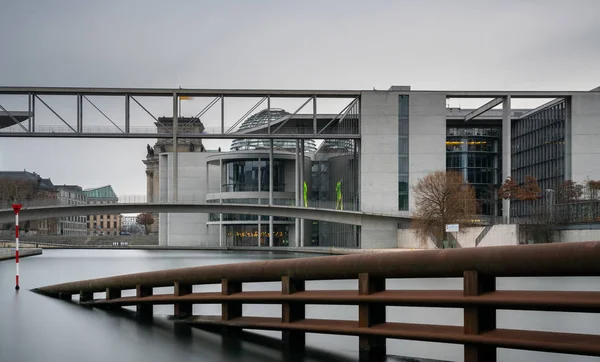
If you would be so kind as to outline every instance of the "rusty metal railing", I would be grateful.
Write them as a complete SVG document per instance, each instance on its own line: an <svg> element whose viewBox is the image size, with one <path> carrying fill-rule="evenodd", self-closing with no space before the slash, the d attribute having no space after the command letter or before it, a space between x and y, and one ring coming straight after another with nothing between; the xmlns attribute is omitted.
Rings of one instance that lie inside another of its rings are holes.
<svg viewBox="0 0 600 362"><path fill-rule="evenodd" d="M196 267L134 274L59 284L35 289L38 293L69 300L76 294L80 295L80 303L98 307L136 306L139 317L152 317L153 305L173 304L175 316L183 322L196 326L212 326L282 331L284 340L293 348L304 347L306 333L342 334L359 336L361 359L377 360L386 354L385 338L464 344L465 361L496 362L496 348L505 348L596 356L600 356L600 335L593 335L496 328L496 313L498 309L600 313L600 292L578 291L520 291L496 290L496 277L559 277L600 276L600 242L536 245L381 253L282 260ZM448 307L464 309L464 326L457 326L393 323L386 321L386 306ZM443 278L462 277L464 281L463 290L386 290L386 280L393 278ZM306 304L359 305L359 321L305 319ZM358 290L305 290L305 281L352 279L358 280ZM282 318L252 317L242 316L242 304L282 304ZM221 303L222 309L221 317L192 315L192 304ZM282 291L243 291L243 283L281 281ZM193 293L193 285L221 284L222 292ZM174 286L174 294L153 295L153 288ZM135 289L137 296L121 297L121 291ZM93 299L94 292L106 292L105 299Z"/></svg>

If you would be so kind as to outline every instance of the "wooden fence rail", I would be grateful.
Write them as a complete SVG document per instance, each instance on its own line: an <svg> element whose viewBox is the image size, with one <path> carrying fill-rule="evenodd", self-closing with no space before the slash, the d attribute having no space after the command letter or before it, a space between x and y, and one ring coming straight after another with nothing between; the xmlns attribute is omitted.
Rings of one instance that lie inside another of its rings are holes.
<svg viewBox="0 0 600 362"><path fill-rule="evenodd" d="M34 289L38 293L69 300L76 294L80 294L80 303L97 307L135 306L140 317L152 317L153 305L174 305L174 315L189 325L283 331L283 340L292 348L303 348L306 332L358 336L361 360L380 360L386 353L386 338L464 344L465 362L496 361L497 348L506 348L596 356L600 356L600 335L593 335L495 328L497 309L600 313L600 292L580 291L536 291L496 290L496 279L500 277L547 277L600 276L600 242L552 244L365 254L205 266L125 275L55 285ZM408 306L462 308L464 312L464 326L431 325L387 322L386 306ZM463 290L386 290L386 280L397 278L445 278L463 277ZM304 318L306 304L358 305L359 321L313 319ZM356 290L306 290L305 281L353 279L359 284ZM281 304L282 318L242 316L242 304ZM221 316L193 316L192 311L193 304L222 304ZM243 291L243 283L281 281L281 291ZM193 292L193 285L221 284L221 292ZM174 286L173 294L153 295L153 288ZM136 290L136 296L121 297L122 290ZM95 292L105 292L105 299L94 299Z"/></svg>

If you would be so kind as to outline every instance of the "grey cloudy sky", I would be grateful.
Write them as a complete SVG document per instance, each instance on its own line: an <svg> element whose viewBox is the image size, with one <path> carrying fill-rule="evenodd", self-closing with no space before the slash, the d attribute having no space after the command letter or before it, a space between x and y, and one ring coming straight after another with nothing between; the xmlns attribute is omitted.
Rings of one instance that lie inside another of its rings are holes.
<svg viewBox="0 0 600 362"><path fill-rule="evenodd" d="M75 0L33 1L3 0L0 10L0 85L43 86L128 87L350 89L386 89L391 85L410 85L415 89L476 89L587 90L600 85L600 0L546 1L341 1L179 1L119 0L89 1ZM0 137L0 170L33 170L57 183L79 184L88 187L112 184L118 194L145 194L144 158L146 141L5 139ZM151 126L151 119L143 121L137 124ZM47 124L60 124L54 119Z"/></svg>

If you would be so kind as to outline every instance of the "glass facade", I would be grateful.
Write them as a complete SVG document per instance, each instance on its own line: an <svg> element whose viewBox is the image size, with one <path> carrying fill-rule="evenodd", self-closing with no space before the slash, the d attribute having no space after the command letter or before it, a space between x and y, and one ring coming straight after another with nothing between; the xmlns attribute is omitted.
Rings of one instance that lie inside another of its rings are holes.
<svg viewBox="0 0 600 362"><path fill-rule="evenodd" d="M360 208L359 201L358 168L358 152L356 142L350 139L342 140L325 140L319 149L311 163L311 187L309 191L309 206L311 207L346 210L356 210ZM317 246L331 246L353 248L358 247L359 243L356 226L316 221L311 221L310 241L306 241L306 245Z"/></svg>
<svg viewBox="0 0 600 362"><path fill-rule="evenodd" d="M258 225L225 225L225 233L227 246L259 246L259 241L261 246L268 246L270 237L269 228L269 223L261 223L261 228L260 237L259 239ZM273 245L276 246L289 246L289 225L273 225L274 236Z"/></svg>
<svg viewBox="0 0 600 362"><path fill-rule="evenodd" d="M501 127L474 128L476 127L462 128L448 127L447 131L446 144L446 169L462 173L463 177L475 190L482 214L487 215L498 215L499 203L497 192L501 178L500 169L501 161L500 156L501 140Z"/></svg>
<svg viewBox="0 0 600 362"><path fill-rule="evenodd" d="M243 131L262 126L266 126L270 118L272 123L291 115L290 113L282 109L272 108L270 110L266 109L252 115L242 122L238 130L239 131ZM267 139L237 139L231 142L231 151L249 150L260 149L266 149L270 148L270 141ZM295 140L289 139L277 139L273 141L275 149L294 150L295 148ZM316 145L313 139L305 139L305 152L316 152Z"/></svg>
<svg viewBox="0 0 600 362"><path fill-rule="evenodd" d="M565 141L566 101L559 102L520 119L512 120L512 151L511 177L521 185L524 181L526 176L530 175L536 178L542 192L549 189L557 190L565 178ZM543 198L534 202L513 202L512 213L516 217L530 214L537 203L543 203Z"/></svg>
<svg viewBox="0 0 600 362"><path fill-rule="evenodd" d="M224 162L225 176L226 183L222 185L222 192L264 191L269 191L269 160L247 159L242 160L229 160ZM285 168L285 163L281 160L274 160L273 169L273 181L274 191L284 191L285 187L285 180L284 176Z"/></svg>
<svg viewBox="0 0 600 362"><path fill-rule="evenodd" d="M408 211L409 207L408 202L409 187L408 186L409 160L409 97L406 95L399 95L398 140L398 208L402 211Z"/></svg>

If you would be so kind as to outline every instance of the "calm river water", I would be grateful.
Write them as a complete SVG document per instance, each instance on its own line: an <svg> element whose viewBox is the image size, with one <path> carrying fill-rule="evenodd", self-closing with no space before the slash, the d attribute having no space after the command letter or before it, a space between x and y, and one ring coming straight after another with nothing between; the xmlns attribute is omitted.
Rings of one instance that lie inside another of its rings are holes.
<svg viewBox="0 0 600 362"><path fill-rule="evenodd" d="M56 283L128 273L192 266L231 263L307 256L290 254L178 251L95 250L45 250L43 255L21 259L21 289L17 294L14 290L14 261L0 261L0 362L131 361L157 362L208 361L280 361L285 359L277 344L280 332L244 333L241 339L227 338L202 330L176 327L165 317L172 314L172 306L155 306L155 321L150 324L142 324L133 319L35 294L29 289ZM498 311L498 328L514 328L600 334L600 316L574 313L524 312ZM358 361L358 337L353 337L307 334L307 352L298 360L307 361ZM436 359L450 361L461 361L463 357L463 346L422 342L388 340L388 354ZM520 279L500 279L498 289L579 290L600 290L600 280L596 278L574 278L564 279L544 278ZM462 310L434 308L390 307L387 312L389 321L456 325L462 325ZM572 362L599 361L595 358L500 349L499 361L513 362L520 361L534 362L563 361ZM388 283L388 289L460 289L463 283L460 279L396 280ZM307 318L358 319L358 308L351 306L307 306ZM244 305L244 315L281 316L281 307L272 305ZM356 281L307 282L307 289L329 288L338 289L356 289ZM194 314L220 314L220 305L198 305L194 307ZM244 285L244 290L280 290L280 283L266 283L261 285ZM219 291L220 286L203 286L193 290Z"/></svg>

